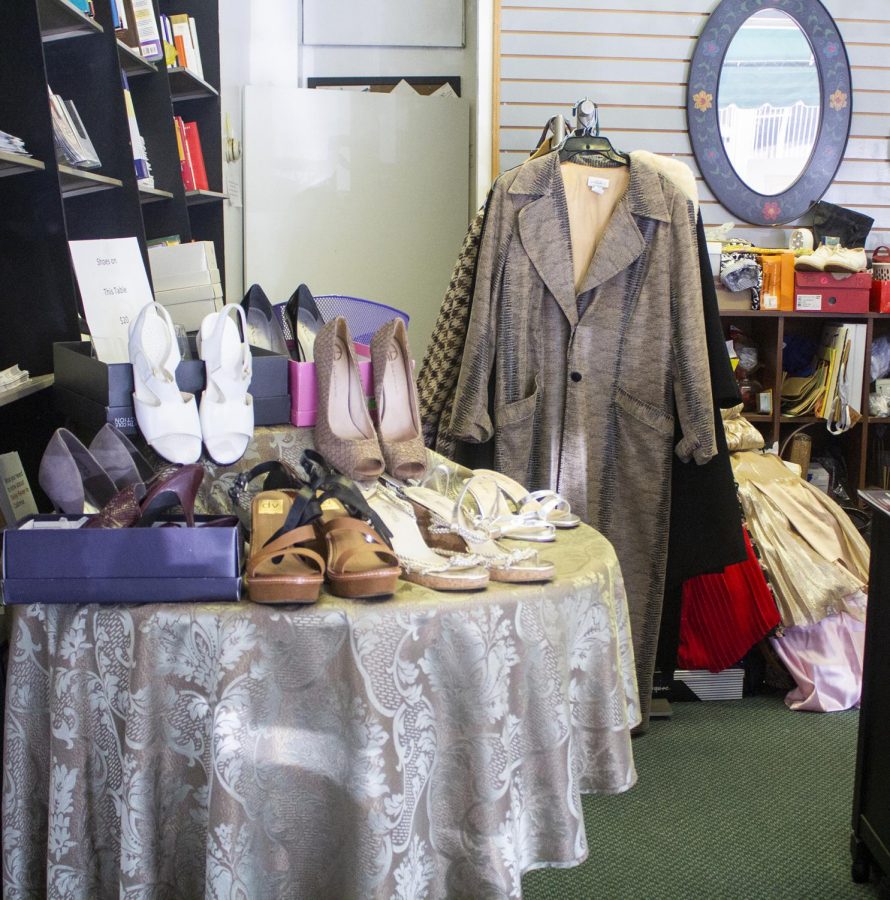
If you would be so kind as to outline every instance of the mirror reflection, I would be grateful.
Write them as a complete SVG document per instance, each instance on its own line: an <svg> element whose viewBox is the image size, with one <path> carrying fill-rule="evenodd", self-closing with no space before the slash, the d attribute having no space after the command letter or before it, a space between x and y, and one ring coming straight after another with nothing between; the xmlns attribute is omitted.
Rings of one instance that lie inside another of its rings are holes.
<svg viewBox="0 0 890 900"><path fill-rule="evenodd" d="M820 118L820 80L809 41L793 18L778 10L763 10L748 18L739 29L729 46L720 74L718 94L719 127L725 150L739 178L753 190L763 195L776 195L790 188L803 172L817 138Z"/></svg>

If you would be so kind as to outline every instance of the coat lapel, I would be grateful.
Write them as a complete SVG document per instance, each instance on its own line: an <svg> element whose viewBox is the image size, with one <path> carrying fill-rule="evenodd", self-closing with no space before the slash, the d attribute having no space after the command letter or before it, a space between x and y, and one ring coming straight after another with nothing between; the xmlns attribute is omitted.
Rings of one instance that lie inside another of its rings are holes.
<svg viewBox="0 0 890 900"><path fill-rule="evenodd" d="M581 284L579 293L583 294L604 283L626 269L637 260L643 251L645 243L640 231L629 210L626 199L622 199L613 211L595 251L589 268Z"/></svg>
<svg viewBox="0 0 890 900"><path fill-rule="evenodd" d="M574 287L571 243L568 216L558 157L554 152L523 164L508 192L513 196L528 198L518 213L518 234L525 251L542 280L572 325L577 324L578 316Z"/></svg>
<svg viewBox="0 0 890 900"><path fill-rule="evenodd" d="M550 291L572 325L577 324L578 316L573 280L573 269L570 240L565 240L564 233L567 229L567 217L559 207L557 198L550 194L532 201L520 210L518 217L520 239L526 252L544 283Z"/></svg>

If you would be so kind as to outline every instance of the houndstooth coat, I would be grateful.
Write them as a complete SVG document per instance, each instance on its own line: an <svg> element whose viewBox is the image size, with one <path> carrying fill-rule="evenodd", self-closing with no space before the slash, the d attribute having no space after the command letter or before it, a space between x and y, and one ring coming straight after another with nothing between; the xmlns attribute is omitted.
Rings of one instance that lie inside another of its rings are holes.
<svg viewBox="0 0 890 900"><path fill-rule="evenodd" d="M669 519L672 453L703 464L717 453L692 206L680 190L643 160L631 159L628 188L606 225L578 295L574 290L569 220L558 157L553 152L503 175L494 186L479 250L472 307L450 428L461 439L478 442L494 440L495 467L533 489L548 487L559 491L585 520L602 532L615 546L627 588L644 720L647 714L663 590ZM683 437L674 447L674 402ZM493 386L493 414L489 416L489 384Z"/></svg>

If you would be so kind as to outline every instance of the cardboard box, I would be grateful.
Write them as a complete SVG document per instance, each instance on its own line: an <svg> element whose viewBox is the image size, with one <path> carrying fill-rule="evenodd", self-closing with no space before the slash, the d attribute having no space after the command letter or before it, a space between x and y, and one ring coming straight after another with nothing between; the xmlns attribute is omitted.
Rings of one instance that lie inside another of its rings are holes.
<svg viewBox="0 0 890 900"><path fill-rule="evenodd" d="M167 527L100 529L34 527L44 523L79 520L83 516L29 516L4 535L2 563L5 604L52 603L114 603L239 601L241 592L241 561L242 543L237 521L217 527ZM220 517L196 516L199 526ZM183 519L171 518L163 520L185 526Z"/></svg>
<svg viewBox="0 0 890 900"><path fill-rule="evenodd" d="M91 344L87 342L64 342L54 344L54 397L57 408L85 429L97 430L108 421L128 434L135 434L137 430L132 400L133 386L132 366L128 363L106 364L91 356ZM274 425L287 423L290 417L291 401L289 390L288 359L264 349L251 347L253 370L250 392L254 399L255 425ZM180 390L200 396L205 386L204 360L197 359L194 337L189 341L195 359L183 360L177 368L176 379Z"/></svg>
<svg viewBox="0 0 890 900"><path fill-rule="evenodd" d="M871 276L867 272L851 274L841 273L795 272L795 310L800 311L816 311L836 313L867 313L869 309L869 301L871 285Z"/></svg>
<svg viewBox="0 0 890 900"><path fill-rule="evenodd" d="M289 359L289 381L291 401L291 411L290 418L291 424L301 427L314 426L316 420L318 400L315 366L314 362L297 362ZM359 359L359 370L363 391L370 404L373 400L373 377L370 356L370 347L355 342L354 346Z"/></svg>
<svg viewBox="0 0 890 900"><path fill-rule="evenodd" d="M716 288L719 310L724 311L733 311L748 312L752 311L752 293L751 289L733 292L728 290L725 286L718 282Z"/></svg>

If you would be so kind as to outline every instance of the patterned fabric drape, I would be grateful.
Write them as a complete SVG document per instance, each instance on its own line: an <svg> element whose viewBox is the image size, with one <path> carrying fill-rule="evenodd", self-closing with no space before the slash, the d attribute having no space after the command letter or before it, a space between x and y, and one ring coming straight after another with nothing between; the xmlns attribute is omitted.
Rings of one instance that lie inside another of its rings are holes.
<svg viewBox="0 0 890 900"><path fill-rule="evenodd" d="M198 604L123 606L38 606L13 608L5 729L3 799L3 881L5 898L312 898L358 898L521 897L520 873L540 864L576 865L588 855L579 793L624 791L635 781L629 731L640 719L625 595L614 551L601 535L583 525L546 551L558 565L559 580L544 586L495 585L480 595L444 596L404 583L393 601L375 604L324 597L309 608Z"/></svg>

